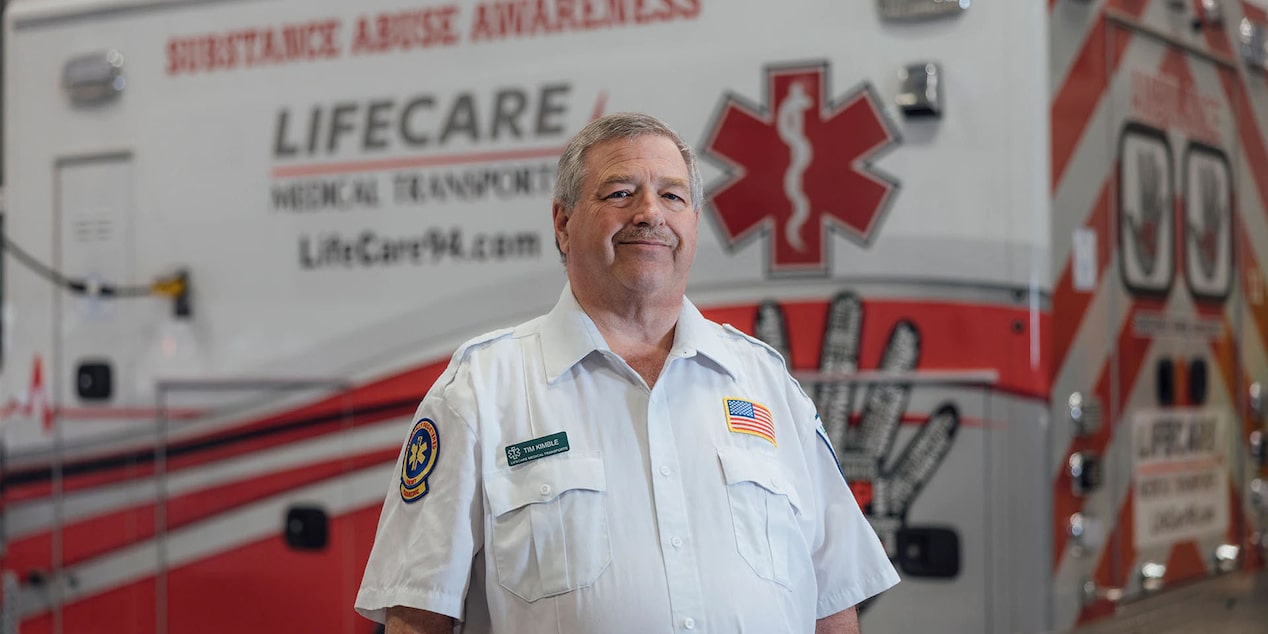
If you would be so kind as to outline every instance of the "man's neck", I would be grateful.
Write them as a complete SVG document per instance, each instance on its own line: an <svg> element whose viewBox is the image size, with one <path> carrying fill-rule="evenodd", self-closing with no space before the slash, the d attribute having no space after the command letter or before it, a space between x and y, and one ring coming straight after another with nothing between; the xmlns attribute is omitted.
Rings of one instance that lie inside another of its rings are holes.
<svg viewBox="0 0 1268 634"><path fill-rule="evenodd" d="M610 348L640 374L650 389L656 381L672 347L683 300L682 296L646 297L619 296L588 297L574 289L574 297L594 323Z"/></svg>

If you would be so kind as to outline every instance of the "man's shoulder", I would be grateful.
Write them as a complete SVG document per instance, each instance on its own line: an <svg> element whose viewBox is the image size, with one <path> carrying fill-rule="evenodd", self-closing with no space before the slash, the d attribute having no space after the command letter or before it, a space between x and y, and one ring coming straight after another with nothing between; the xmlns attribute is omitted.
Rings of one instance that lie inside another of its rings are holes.
<svg viewBox="0 0 1268 634"><path fill-rule="evenodd" d="M507 327L489 331L471 338L461 344L454 353L450 365L458 365L476 356L500 353L505 345L523 337L532 335L538 332L544 316L540 316L512 327Z"/></svg>
<svg viewBox="0 0 1268 634"><path fill-rule="evenodd" d="M765 362L773 362L780 368L786 368L786 361L780 352L764 341L739 329L728 323L721 323L711 322L717 327L718 336L728 343L738 353L749 356L753 356Z"/></svg>
<svg viewBox="0 0 1268 634"><path fill-rule="evenodd" d="M466 359L469 355L474 354L494 346L499 341L511 338L515 332L515 328L508 327L494 330L475 336L462 343L456 350L453 356L453 362L457 363Z"/></svg>
<svg viewBox="0 0 1268 634"><path fill-rule="evenodd" d="M514 326L492 330L468 339L459 346L453 354L450 363L450 369L466 364L476 359L487 359L496 358L510 349L506 346L513 346L516 340L535 335L539 333L546 316L542 315Z"/></svg>
<svg viewBox="0 0 1268 634"><path fill-rule="evenodd" d="M452 389L459 386L460 393L471 386L472 377L481 374L480 366L486 366L506 354L507 349L505 345L516 340L517 327L508 327L489 331L466 340L454 351L446 368L433 385L433 393L452 396Z"/></svg>

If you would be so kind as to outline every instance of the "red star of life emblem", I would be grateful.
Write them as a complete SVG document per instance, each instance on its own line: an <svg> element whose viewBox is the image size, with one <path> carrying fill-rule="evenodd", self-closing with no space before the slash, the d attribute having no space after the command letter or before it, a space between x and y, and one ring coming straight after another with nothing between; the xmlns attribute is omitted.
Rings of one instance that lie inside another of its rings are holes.
<svg viewBox="0 0 1268 634"><path fill-rule="evenodd" d="M724 164L728 178L710 192L711 210L733 250L758 235L771 234L770 265L772 272L827 273L829 230L837 231L863 246L870 243L899 185L897 181L874 168L870 162L901 140L884 115L877 94L866 82L835 102L829 102L828 63L817 64L766 69L766 106L753 106L736 94L727 95L704 145L706 155Z"/></svg>

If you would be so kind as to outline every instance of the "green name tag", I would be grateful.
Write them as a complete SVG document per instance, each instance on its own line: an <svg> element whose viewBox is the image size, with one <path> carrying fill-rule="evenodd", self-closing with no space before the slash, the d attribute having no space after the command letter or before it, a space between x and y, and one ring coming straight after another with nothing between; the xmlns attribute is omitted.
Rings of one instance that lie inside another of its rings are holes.
<svg viewBox="0 0 1268 634"><path fill-rule="evenodd" d="M559 432L550 435L507 446L506 451L508 466L514 466L538 459L569 451L569 444L566 432Z"/></svg>

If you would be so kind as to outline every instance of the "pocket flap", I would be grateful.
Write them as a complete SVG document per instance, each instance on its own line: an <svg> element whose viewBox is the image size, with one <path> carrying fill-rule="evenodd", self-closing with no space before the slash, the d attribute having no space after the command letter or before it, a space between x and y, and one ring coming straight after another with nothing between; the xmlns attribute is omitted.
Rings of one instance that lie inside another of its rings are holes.
<svg viewBox="0 0 1268 634"><path fill-rule="evenodd" d="M756 454L751 451L737 447L722 447L717 449L727 486L745 482L750 482L772 493L785 496L800 515L802 508L797 491L781 465L773 458Z"/></svg>
<svg viewBox="0 0 1268 634"><path fill-rule="evenodd" d="M574 458L548 457L525 465L484 473L484 486L491 514L497 516L528 504L549 502L566 491L575 490L606 491L606 478L602 459L598 457L578 457Z"/></svg>

